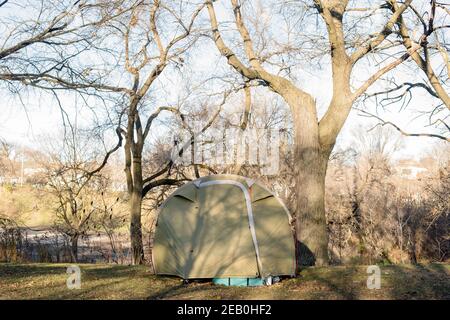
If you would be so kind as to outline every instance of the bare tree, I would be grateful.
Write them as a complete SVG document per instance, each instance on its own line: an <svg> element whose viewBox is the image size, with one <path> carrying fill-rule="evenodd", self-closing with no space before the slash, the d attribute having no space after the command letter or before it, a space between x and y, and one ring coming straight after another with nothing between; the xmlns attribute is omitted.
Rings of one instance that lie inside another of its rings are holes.
<svg viewBox="0 0 450 320"><path fill-rule="evenodd" d="M154 188L165 184L172 185L181 183L185 178L171 178L174 162L169 159L160 167L143 178L142 161L144 147L156 118L165 111L171 112L182 119L184 115L179 109L179 104L157 106L148 92L159 86L158 79L165 69L171 66L179 66L183 64L183 56L194 44L199 35L195 22L205 4L196 5L186 1L138 1L131 2L120 1L91 4L85 1L72 4L61 4L62 8L50 6L42 6L38 12L43 11L48 12L49 16L60 8L62 12L45 24L39 16L28 24L40 26L34 33L26 30L11 30L12 34L18 33L18 38L24 39L4 52L3 67L0 78L10 84L18 82L51 92L55 97L62 110L63 106L58 96L58 90L68 90L76 92L82 97L84 103L93 109L93 118L97 117L98 108L95 103L102 104L106 112L106 125L99 123L96 130L113 129L118 137L117 143L111 148L105 148L106 154L100 166L89 174L96 174L105 166L110 156L122 146L125 153L125 171L128 191L130 198L130 232L133 256L133 263L139 264L144 262L142 245L141 208L142 198ZM42 47L57 51L56 55L40 56L46 54ZM20 59L24 59L27 63L22 65L15 59L15 53L21 53ZM63 109L63 120L67 125L72 126L67 114ZM22 50L29 46L37 46L29 53ZM71 48L74 52L68 55L67 48ZM216 118L219 113L215 112L211 120ZM91 97L95 97L95 102L89 102ZM92 60L90 54L94 54L96 58ZM122 81L124 75L127 79Z"/></svg>
<svg viewBox="0 0 450 320"><path fill-rule="evenodd" d="M100 172L105 165L103 155L92 145L93 139L89 137L78 128L73 128L72 132L62 141L54 139L48 141L41 148L47 150L46 155L41 155L36 159L45 170L48 189L55 199L55 229L69 238L71 249L71 255L73 262L78 260L78 242L81 237L87 237L90 231L97 231L102 226L102 219L106 219L106 213L112 217L112 209L118 200L106 202L104 193L108 192L109 181L108 177Z"/></svg>
<svg viewBox="0 0 450 320"><path fill-rule="evenodd" d="M85 60L91 50L96 50L98 54L104 50L95 43L98 38L99 27L129 11L130 6L123 5L123 1L103 2L93 2L82 0L78 1L34 2L19 3L6 0L0 10L0 23L3 29L1 38L0 57L0 79L9 84L14 93L19 93L14 86L14 82L20 82L24 84L46 89L65 88L81 90L94 87L100 90L117 90L119 89L101 85L106 74L97 74L95 79L86 64L84 69L79 70L79 59ZM17 11L26 7L28 14L24 16L17 15ZM89 68L95 68L95 64L91 64Z"/></svg>
<svg viewBox="0 0 450 320"><path fill-rule="evenodd" d="M242 42L238 45L244 48L244 54L237 54L225 43L224 34L219 29L219 25L213 1L206 1L214 43L222 55L233 68L249 81L258 81L282 97L290 107L294 125L295 167L297 178L297 238L300 243L299 259L301 264L310 264L323 265L328 263L328 237L324 203L324 184L328 161L339 133L346 120L353 105L377 80L407 60L412 55L422 49L421 43L412 42L408 49L388 60L364 81L353 89L352 72L362 59L378 54L391 39L397 37L395 27L402 15L411 5L411 0L400 3L389 1L374 10L390 10L390 14L385 13L386 20L381 30L367 36L353 32L357 25L365 20L361 16L346 21L344 17L360 10L349 7L349 1L322 1L286 3L292 11L301 6L305 10L319 15L326 28L325 39L320 43L328 48L324 54L331 60L332 94L327 110L321 119L318 119L316 99L293 81L289 74L283 75L283 70L289 70L289 66L280 66L270 61L283 62L282 55L291 52L289 42L284 46L273 40L276 47L269 53L265 44L270 43L270 39L265 42L264 33L258 33L258 28L249 29L247 25L251 19L242 15L243 8L250 8L249 2L230 0L236 28ZM312 36L296 39L297 44L306 44ZM426 41L434 29L420 36L421 42ZM244 56L248 64L244 62L240 56Z"/></svg>
<svg viewBox="0 0 450 320"><path fill-rule="evenodd" d="M155 82L168 65L182 61L182 57L193 44L196 38L195 21L204 5L192 6L184 2L178 3L155 0L148 2L144 1L136 5L124 19L113 26L121 36L124 49L124 68L132 80L128 89L126 89L127 101L119 113L126 118L125 126L120 128L120 132L125 138L124 150L125 154L125 171L128 191L130 198L130 232L133 264L140 264L144 262L144 255L142 239L141 212L142 199L152 188L167 184L178 184L180 180L161 176L170 170L170 164L147 177L143 178L142 159L145 142L148 137L155 119L164 111L172 112L178 115L182 114L176 106L165 106L153 107L153 111L146 119L142 119L146 113L146 101L149 90L155 86ZM164 23L170 18L173 23Z"/></svg>

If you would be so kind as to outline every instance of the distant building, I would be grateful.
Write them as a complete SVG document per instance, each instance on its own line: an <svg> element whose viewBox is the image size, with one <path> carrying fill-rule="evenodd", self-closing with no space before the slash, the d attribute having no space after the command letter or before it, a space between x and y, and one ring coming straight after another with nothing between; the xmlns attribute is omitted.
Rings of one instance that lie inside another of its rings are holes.
<svg viewBox="0 0 450 320"><path fill-rule="evenodd" d="M25 177L29 177L38 174L46 172L44 168L24 168L23 172L24 176Z"/></svg>
<svg viewBox="0 0 450 320"><path fill-rule="evenodd" d="M409 179L413 180L421 178L427 176L430 170L427 166L427 162L419 162L414 160L404 159L400 159L395 165L394 163L394 168L398 176L405 179Z"/></svg>

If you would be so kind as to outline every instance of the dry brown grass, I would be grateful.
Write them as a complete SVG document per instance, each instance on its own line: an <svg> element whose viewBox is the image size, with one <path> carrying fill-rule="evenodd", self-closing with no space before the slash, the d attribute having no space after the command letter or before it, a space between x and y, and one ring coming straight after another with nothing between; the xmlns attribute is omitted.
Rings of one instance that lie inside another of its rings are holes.
<svg viewBox="0 0 450 320"><path fill-rule="evenodd" d="M218 286L206 281L194 281L186 285L178 278L152 275L148 267L142 266L125 266L93 264L80 265L82 272L82 287L78 290L68 290L66 286L66 273L67 264L0 264L0 299L7 299L450 299L450 265L446 264L382 266L381 290L370 290L366 288L367 275L365 266L330 267L326 268L309 268L302 270L297 278L288 279L269 287L247 288Z"/></svg>

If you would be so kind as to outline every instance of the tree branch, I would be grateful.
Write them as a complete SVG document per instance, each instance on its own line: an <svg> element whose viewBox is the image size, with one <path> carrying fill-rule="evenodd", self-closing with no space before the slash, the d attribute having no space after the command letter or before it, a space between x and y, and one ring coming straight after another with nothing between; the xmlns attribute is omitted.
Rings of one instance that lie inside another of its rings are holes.
<svg viewBox="0 0 450 320"><path fill-rule="evenodd" d="M111 149L107 152L101 164L95 169L89 172L88 175L92 176L102 170L105 166L106 165L109 158L113 153L119 149L122 145L123 138L120 129L120 125L116 128L116 132L118 139L118 141L116 145Z"/></svg>
<svg viewBox="0 0 450 320"><path fill-rule="evenodd" d="M241 5L238 4L238 0L231 0L233 8L236 24L238 30L242 38L244 43L244 47L247 57L249 60L251 67L255 69L260 71L262 70L261 63L259 59L255 53L253 47L253 43L251 39L248 31L245 25L242 20L242 15L240 9Z"/></svg>
<svg viewBox="0 0 450 320"><path fill-rule="evenodd" d="M189 179L178 179L164 178L159 180L158 180L148 183L143 187L142 192L142 197L145 197L146 194L154 188L159 186L166 185L179 185L183 183L185 181L189 181Z"/></svg>
<svg viewBox="0 0 450 320"><path fill-rule="evenodd" d="M390 121L386 121L378 116L361 109L356 108L354 109L365 114L370 117L372 117L376 119L381 122L377 125L386 126L384 125L389 125L393 127L403 135L405 136L418 137L431 137L440 139L445 141L450 142L450 138L440 135L428 133L409 133L403 130L398 126Z"/></svg>
<svg viewBox="0 0 450 320"><path fill-rule="evenodd" d="M435 73L434 73L428 53L428 43L427 38L436 29L433 27L434 19L434 12L436 8L436 4L435 0L431 0L431 14L428 23L423 22L424 28L424 32L419 41L420 46L423 47L425 54L425 58L422 58L419 53L414 51L411 55L418 67L421 68L426 75L431 85L436 93L450 111L450 96L443 87ZM404 46L409 50L415 45L410 36L404 20L401 16L397 22L400 30L398 30L403 41ZM397 10L398 6L395 1L391 1L393 10Z"/></svg>
<svg viewBox="0 0 450 320"><path fill-rule="evenodd" d="M376 37L365 44L356 49L353 53L350 58L353 64L355 63L373 49L383 42L392 32L393 27L401 16L404 11L408 8L412 1L413 0L406 0L400 8L396 8L393 10L393 14L383 28Z"/></svg>
<svg viewBox="0 0 450 320"><path fill-rule="evenodd" d="M177 108L168 106L162 106L164 107L159 107L147 120L145 128L143 135L144 140L145 140L148 134L150 129L153 122L158 116L162 111L170 111L177 114L181 114L179 110Z"/></svg>
<svg viewBox="0 0 450 320"><path fill-rule="evenodd" d="M253 70L247 67L242 63L231 49L227 47L222 38L220 32L218 28L218 24L216 15L212 0L207 0L206 3L210 19L211 27L215 44L219 51L227 60L229 64L241 74L249 79L259 79L258 74Z"/></svg>
<svg viewBox="0 0 450 320"><path fill-rule="evenodd" d="M353 102L361 95L373 84L381 77L388 72L392 70L399 65L408 59L412 54L416 53L421 47L420 45L416 43L408 49L406 53L405 53L399 58L390 63L379 70L365 81L366 82L353 92L352 97Z"/></svg>

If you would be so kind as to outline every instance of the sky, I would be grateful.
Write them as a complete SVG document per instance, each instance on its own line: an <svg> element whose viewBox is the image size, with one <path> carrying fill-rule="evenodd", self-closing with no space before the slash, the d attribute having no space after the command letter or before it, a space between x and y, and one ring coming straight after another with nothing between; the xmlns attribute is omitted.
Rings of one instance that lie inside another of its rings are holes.
<svg viewBox="0 0 450 320"><path fill-rule="evenodd" d="M34 147L42 136L57 136L61 131L61 114L55 99L49 95L38 92L30 92L23 95L20 100L3 89L0 93L0 138L14 143ZM200 78L208 74L212 74L227 67L224 59L219 56L216 48L210 41L199 48L194 48L189 60L190 66L178 74L165 75L165 79L172 84L166 98L166 102L175 101L179 96L184 79L193 69ZM433 128L426 128L427 117L417 117L421 110L427 110L435 103L424 90L416 90L414 94L414 99L406 109L400 111L401 103L391 105L388 110L380 113L383 119L394 122L402 128L409 132L433 132ZM316 72L305 74L300 74L297 84L303 89L313 95L317 101L319 118L323 115L331 98L331 69L326 66ZM437 142L435 138L419 137L402 137L403 147L395 156L402 158L418 158L428 154ZM337 140L336 148L344 148L353 144L353 132L360 127L370 129L376 122L360 115L358 111L353 110ZM79 113L78 120L82 124L85 112L76 107L77 103L71 95L65 95L62 100L73 119ZM357 69L352 76L356 79L364 79L378 67L371 65L361 65ZM394 78L400 82L420 75L411 75L409 69L401 67L392 73ZM373 102L367 106L369 111L374 112L377 106ZM377 84L371 89L381 89L382 85ZM219 19L226 17L219 9ZM27 107L22 106L22 101Z"/></svg>
<svg viewBox="0 0 450 320"><path fill-rule="evenodd" d="M42 136L58 136L61 132L61 114L55 100L49 97L44 97L37 100L33 100L33 96L26 100L27 108L25 109L23 105L14 99L6 99L2 101L2 108L3 112L0 115L0 137L16 144L32 147L37 147L39 140ZM419 158L428 154L437 142L435 138L419 137L406 137L399 135L403 143L403 148L395 155L400 158ZM353 132L360 127L362 127L368 130L374 126L376 122L374 120L361 116L357 110L353 110L350 114L338 138L336 148L344 148L350 146L353 142ZM426 121L419 119L414 119L417 115L417 113L408 109L400 112L383 112L382 115L385 120L392 120L392 121L410 132L427 132L424 128ZM315 96L326 96L329 92L329 85L326 85L327 79L319 78L311 78L309 83L310 89L315 88ZM424 95L421 97L415 97L426 104L428 97ZM70 110L74 111L74 109L68 108Z"/></svg>

